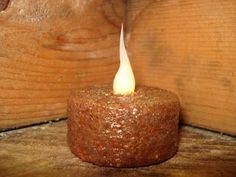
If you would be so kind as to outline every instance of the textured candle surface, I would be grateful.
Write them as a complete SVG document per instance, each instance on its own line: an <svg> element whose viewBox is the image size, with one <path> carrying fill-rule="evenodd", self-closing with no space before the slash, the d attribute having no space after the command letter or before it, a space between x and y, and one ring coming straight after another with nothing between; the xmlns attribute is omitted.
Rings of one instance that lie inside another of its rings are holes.
<svg viewBox="0 0 236 177"><path fill-rule="evenodd" d="M113 95L111 87L92 87L79 90L74 95L70 97L68 104L68 143L73 153L85 161L93 163L102 166L129 167L143 166L153 164L164 161L174 155L177 149L178 137L179 105L179 101L176 95L168 91L156 88L138 87L135 93L131 96Z"/></svg>

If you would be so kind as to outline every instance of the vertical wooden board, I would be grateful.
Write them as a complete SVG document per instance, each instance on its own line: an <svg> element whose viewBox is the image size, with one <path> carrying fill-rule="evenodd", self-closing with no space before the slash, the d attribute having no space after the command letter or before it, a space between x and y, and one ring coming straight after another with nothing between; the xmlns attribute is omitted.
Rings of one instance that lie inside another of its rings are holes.
<svg viewBox="0 0 236 177"><path fill-rule="evenodd" d="M236 135L236 0L228 0L224 1L218 0L207 1L203 0L168 0L164 1L154 0L149 0L145 1L139 0L128 0L127 15L126 19L127 33L126 37L129 55L132 61L138 83L150 86L161 87L176 92L179 96L181 100L182 110L182 119L186 123L219 131L231 134Z"/></svg>
<svg viewBox="0 0 236 177"><path fill-rule="evenodd" d="M90 85L110 83L118 66L118 49L120 26L124 16L125 2L122 0L115 1L99 0L91 0L87 1L79 0L66 0L62 1L40 0L11 0L7 8L1 8L0 15L0 128L8 128L66 116L66 100L71 91L77 88Z"/></svg>

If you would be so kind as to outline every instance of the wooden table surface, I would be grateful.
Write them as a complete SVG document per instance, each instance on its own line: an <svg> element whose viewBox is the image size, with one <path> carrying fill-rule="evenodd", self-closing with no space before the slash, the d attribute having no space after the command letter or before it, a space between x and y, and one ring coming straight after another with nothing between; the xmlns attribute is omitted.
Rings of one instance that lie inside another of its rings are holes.
<svg viewBox="0 0 236 177"><path fill-rule="evenodd" d="M61 121L59 122L51 123L0 133L0 177L75 177L103 177L107 176L112 177L153 177L166 176L181 177L185 176L198 177L196 176L204 177L208 176L219 177L231 177L236 176L236 138L191 127L183 126L181 129L179 149L178 153L171 159L161 164L147 167L137 168L106 168L100 167L87 163L83 162L72 154L69 149L66 142L66 121Z"/></svg>

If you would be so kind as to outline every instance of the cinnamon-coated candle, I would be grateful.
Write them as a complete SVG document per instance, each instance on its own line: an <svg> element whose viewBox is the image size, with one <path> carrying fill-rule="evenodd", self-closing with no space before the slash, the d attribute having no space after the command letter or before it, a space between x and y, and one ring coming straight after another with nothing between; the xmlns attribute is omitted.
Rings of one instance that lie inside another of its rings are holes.
<svg viewBox="0 0 236 177"><path fill-rule="evenodd" d="M176 95L168 91L156 88L138 87L132 96L113 95L111 87L92 87L79 90L74 95L70 97L68 104L68 142L72 152L84 161L93 163L102 166L127 167L131 167L144 166L161 162L173 156L177 150L178 136L178 130L179 102Z"/></svg>
<svg viewBox="0 0 236 177"><path fill-rule="evenodd" d="M135 88L135 81L132 69L125 48L123 38L123 28L121 32L120 53L120 66L113 83L113 90L110 86L96 87L89 87L78 90L69 98L68 105L68 143L72 152L82 160L88 162L101 166L126 167L134 167L150 165L161 162L170 158L176 153L178 141L178 131L179 113L180 107L178 97L173 93L159 88L141 87Z"/></svg>

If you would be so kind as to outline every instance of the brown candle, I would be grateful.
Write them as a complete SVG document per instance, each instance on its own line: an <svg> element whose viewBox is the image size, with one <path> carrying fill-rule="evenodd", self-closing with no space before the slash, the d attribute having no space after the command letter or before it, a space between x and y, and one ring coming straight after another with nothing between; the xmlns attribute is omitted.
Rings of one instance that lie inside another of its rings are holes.
<svg viewBox="0 0 236 177"><path fill-rule="evenodd" d="M114 95L111 88L107 87L92 87L77 91L75 95L71 96L68 103L68 143L73 153L79 157L84 161L91 162L100 166L131 167L144 166L161 162L173 156L177 149L178 131L179 102L176 95L168 91L156 88L138 87L133 95L128 96Z"/></svg>
<svg viewBox="0 0 236 177"><path fill-rule="evenodd" d="M79 89L75 94L71 96L68 102L68 143L73 153L84 161L93 163L102 166L125 167L133 167L149 165L161 162L173 156L177 150L179 110L180 108L178 99L175 94L165 90L157 88L139 87L135 90L135 81L132 69L125 48L123 38L123 29L122 27L120 45L120 66L113 83L113 90L109 87L94 87Z"/></svg>

